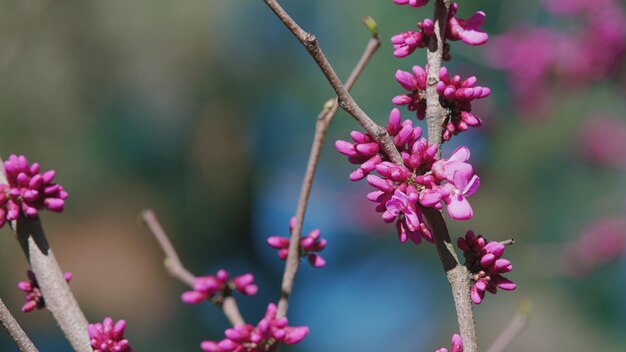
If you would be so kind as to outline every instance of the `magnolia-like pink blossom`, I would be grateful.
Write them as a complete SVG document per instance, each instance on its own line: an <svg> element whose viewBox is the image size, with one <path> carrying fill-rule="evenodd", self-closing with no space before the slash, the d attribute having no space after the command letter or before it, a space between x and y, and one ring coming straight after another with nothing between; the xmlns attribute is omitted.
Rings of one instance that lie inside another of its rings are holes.
<svg viewBox="0 0 626 352"><path fill-rule="evenodd" d="M32 311L45 308L45 303L44 298L33 271L28 269L27 274L29 281L22 281L18 282L18 289L26 293L25 299L26 303L22 306L21 311L27 313ZM73 275L69 272L64 273L65 282L69 283Z"/></svg>
<svg viewBox="0 0 626 352"><path fill-rule="evenodd" d="M394 3L398 5L408 5L415 8L421 7L426 5L427 3L428 5L429 0L393 0Z"/></svg>
<svg viewBox="0 0 626 352"><path fill-rule="evenodd" d="M485 44L488 39L488 34L479 28L485 23L485 13L481 11L476 12L469 18L465 20L455 17L458 10L458 3L451 3L446 31L446 38L453 41L460 40L467 44L475 46Z"/></svg>
<svg viewBox="0 0 626 352"><path fill-rule="evenodd" d="M444 105L450 109L450 116L443 135L443 139L447 141L454 135L467 130L470 127L478 127L482 125L482 121L471 113L472 109L471 102L476 99L481 99L489 96L491 92L489 88L476 85L477 81L476 77L472 76L462 81L461 77L457 75L450 77L447 68L441 67L439 74L440 80L436 86L438 94L444 98Z"/></svg>
<svg viewBox="0 0 626 352"><path fill-rule="evenodd" d="M432 35L434 32L434 25L433 21L429 19L425 19L425 20L416 24L418 31L406 31L393 36L391 40L394 50L394 56L398 58L402 58L407 56L414 52L418 48L424 48L428 46Z"/></svg>
<svg viewBox="0 0 626 352"><path fill-rule="evenodd" d="M296 327L288 326L288 321L286 317L277 319L276 312L277 308L274 303L270 303L264 317L255 327L249 324L241 325L225 330L226 338L218 342L210 341L203 341L201 344L201 349L206 352L273 352L278 350L280 343L288 345L296 344L303 340L309 333L309 328L304 326Z"/></svg>
<svg viewBox="0 0 626 352"><path fill-rule="evenodd" d="M88 331L92 347L94 352L132 352L132 348L129 344L128 340L124 338L126 323L124 320L119 320L116 324L110 317L106 317L102 323L89 324Z"/></svg>
<svg viewBox="0 0 626 352"><path fill-rule="evenodd" d="M231 290L235 290L245 295L253 295L258 292L258 288L254 283L254 276L249 273L238 276L231 281L228 272L222 269L217 272L215 276L209 275L208 276L196 277L194 281L193 290L184 292L181 296L181 300L185 303L190 304L197 304L206 300L210 300L217 296L222 296L230 295Z"/></svg>
<svg viewBox="0 0 626 352"><path fill-rule="evenodd" d="M463 352L463 344L461 336L457 334L454 334L452 338L452 345L450 351L451 352ZM436 350L436 352L448 352L448 349L444 348L439 348L441 349Z"/></svg>
<svg viewBox="0 0 626 352"><path fill-rule="evenodd" d="M498 288L508 291L516 290L516 284L502 276L502 274L509 272L514 268L509 260L501 258L505 250L505 245L496 241L489 242L481 235L475 236L472 230L466 232L465 237L458 238L457 245L464 253L465 261L465 265L473 276L472 279L473 283L470 290L470 296L472 301L476 304L480 304L484 298L486 291L495 294Z"/></svg>
<svg viewBox="0 0 626 352"><path fill-rule="evenodd" d="M318 268L325 266L326 262L317 252L321 251L327 246L327 241L321 238L321 233L319 229L315 229L306 236L303 236L300 241L300 257L307 257L309 262L313 267ZM290 239L285 237L276 236L272 236L267 239L268 245L273 248L278 249L277 255L282 260L286 260L289 250ZM296 217L292 217L289 223L290 233L292 233L295 225Z"/></svg>
<svg viewBox="0 0 626 352"><path fill-rule="evenodd" d="M8 184L0 184L0 228L8 221L12 221L17 219L22 215L33 218L37 215L39 210L46 209L57 212L63 211L64 203L68 196L62 186L52 182L55 176L55 171L51 170L41 174L38 162L30 165L26 157L22 156L10 155L8 159L4 163L4 171Z"/></svg>

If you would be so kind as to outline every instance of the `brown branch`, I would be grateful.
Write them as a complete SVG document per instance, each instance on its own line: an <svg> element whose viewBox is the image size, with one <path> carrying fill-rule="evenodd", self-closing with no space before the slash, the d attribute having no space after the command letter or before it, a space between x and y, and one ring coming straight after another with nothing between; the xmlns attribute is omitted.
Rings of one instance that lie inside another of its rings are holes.
<svg viewBox="0 0 626 352"><path fill-rule="evenodd" d="M192 288L194 287L195 276L184 267L177 253L164 230L152 210L148 209L141 212L140 216L143 224L147 227L157 240L162 249L165 254L165 259L164 264L169 274ZM243 325L245 322L240 312L235 298L231 295L230 290L226 290L223 296L218 299L212 299L211 302L221 309L226 317L233 326Z"/></svg>
<svg viewBox="0 0 626 352"><path fill-rule="evenodd" d="M75 351L80 352L92 352L87 328L88 323L65 279L62 271L50 247L41 224L39 217L31 218L22 216L10 224L30 264L32 270L36 277L48 310L52 315ZM8 183L4 174L4 169L0 166L0 183ZM1 158L0 164L3 164Z"/></svg>
<svg viewBox="0 0 626 352"><path fill-rule="evenodd" d="M496 339L492 345L486 352L503 352L527 325L532 309L532 303L527 300L522 300L519 305L515 316L503 331Z"/></svg>
<svg viewBox="0 0 626 352"><path fill-rule="evenodd" d="M451 288L455 305L460 332L463 342L465 352L475 352L479 351L475 325L470 297L470 274L466 267L460 264L451 241L445 222L440 211L429 208L422 207L427 220L430 225L440 259ZM442 141L443 126L448 112L442 105L435 87L439 81L439 73L442 63L444 44L444 34L451 0L436 0L435 7L435 34L431 39L427 53L428 75L426 91L427 106L426 111L426 117L428 125L428 143L440 145Z"/></svg>
<svg viewBox="0 0 626 352"><path fill-rule="evenodd" d="M296 219L293 230L291 234L289 250L286 262L282 281L280 298L278 303L277 314L279 318L286 315L288 307L288 301L293 288L295 277L299 268L300 256L300 243L303 221L307 206L318 162L327 131L332 121L338 110L338 103L336 99L328 102L318 116L316 124L314 139L311 148L306 170L302 183L299 199L297 204ZM345 89L350 90L355 82L374 53L380 47L380 41L375 31L360 59L347 80L345 85Z"/></svg>
<svg viewBox="0 0 626 352"><path fill-rule="evenodd" d="M303 30L275 0L263 0L306 49L315 61L330 84L337 94L339 107L340 107L356 119L359 124L378 142L381 144L383 150L390 158L395 163L402 164L402 159L391 138L384 128L374 122L360 107L349 94L322 51L315 36Z"/></svg>
<svg viewBox="0 0 626 352"><path fill-rule="evenodd" d="M38 352L38 349L34 345L27 335L4 304L0 298L0 322L6 330L9 335L21 352Z"/></svg>

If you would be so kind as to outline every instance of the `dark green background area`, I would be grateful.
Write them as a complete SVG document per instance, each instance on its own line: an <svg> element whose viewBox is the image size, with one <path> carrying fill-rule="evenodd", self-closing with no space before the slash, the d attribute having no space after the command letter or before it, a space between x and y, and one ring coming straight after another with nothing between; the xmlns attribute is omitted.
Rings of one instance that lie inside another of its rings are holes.
<svg viewBox="0 0 626 352"><path fill-rule="evenodd" d="M41 215L52 247L64 269L75 274L71 285L89 320L100 321L107 315L128 321L127 335L136 351L197 351L201 340L222 338L227 322L212 305L185 306L178 297L187 288L165 274L159 247L137 220L137 214L145 208L154 208L188 268L200 276L224 267L234 275L252 271L262 291L253 298L239 298L243 314L251 324L260 319L268 302L277 300L283 264L263 242L266 235L287 235L319 110L333 93L311 58L260 0L232 0L184 1L4 0L0 2L0 156L16 152L57 171L57 180L71 193L64 213ZM555 85L550 91L551 113L536 120L521 116L513 108L512 93L504 72L491 69L484 60L485 48L452 43L451 71L476 74L480 84L491 88L492 96L473 105L486 126L463 134L444 148L444 156L463 143L472 148L471 162L482 179L480 191L470 199L475 215L471 221L449 223L454 238L471 228L495 241L515 237L518 242L505 253L516 269L508 276L518 284L518 291L490 295L475 309L481 346L488 347L515 313L519 300L530 299L535 307L528 326L509 351L614 351L622 349L626 324L626 263L622 260L602 267L585 278L568 278L562 271L561 244L575 240L585 225L603 216L624 216L626 189L623 170L592 165L579 154L580 123L603 111L626 120L623 85L609 80L576 90ZM451 295L432 245L399 244L393 226L386 226L364 198L370 187L347 180L353 168L333 147L335 139L346 139L357 123L340 111L326 140L304 230L319 228L330 243L324 254L329 267L317 271L304 266L297 281L289 316L293 325L310 325L312 334L294 351L379 351L383 346L400 351L431 351L450 344L450 336L457 331ZM403 59L394 59L388 38L431 14L432 6L417 10L393 5L391 0L284 0L284 6L305 29L314 32L339 75L346 78L370 38L360 19L368 14L377 20L383 44L352 92L366 112L383 125L392 106L391 98L403 91L394 78L394 71L425 63L424 51ZM24 299L15 284L26 277L27 264L10 230L0 229L0 295L42 351L68 351L69 347L47 312L18 313ZM549 16L537 2L477 1L461 1L460 18L480 9L487 13L486 30L495 36L517 22L559 27L576 24ZM15 351L5 333L0 331L0 351Z"/></svg>

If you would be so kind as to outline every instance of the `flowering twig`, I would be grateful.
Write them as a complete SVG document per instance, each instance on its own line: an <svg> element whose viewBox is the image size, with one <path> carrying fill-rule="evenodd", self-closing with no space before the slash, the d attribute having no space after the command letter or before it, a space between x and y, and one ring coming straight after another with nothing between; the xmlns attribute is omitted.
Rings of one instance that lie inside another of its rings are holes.
<svg viewBox="0 0 626 352"><path fill-rule="evenodd" d="M315 133L311 148L306 171L303 180L297 207L295 224L291 235L289 251L285 266L281 288L281 295L278 303L277 316L281 317L285 316L288 308L288 301L299 265L300 255L300 241L303 221L319 158L326 134L331 123L338 110L339 105L336 98L328 102L319 114L317 118ZM372 56L380 46L380 40L377 33L374 28L372 31L373 35L370 39L365 50L357 64L351 73L344 86L346 90L350 90Z"/></svg>
<svg viewBox="0 0 626 352"><path fill-rule="evenodd" d="M18 219L12 222L11 225L35 275L46 303L47 310L51 313L75 351L80 352L92 352L87 329L88 323L68 285L47 240L38 216L31 218L21 215ZM3 168L0 168L0 183L7 183ZM4 163L0 158L0 164Z"/></svg>
<svg viewBox="0 0 626 352"><path fill-rule="evenodd" d="M141 212L140 216L144 225L150 230L158 242L165 254L165 267L170 275L193 288L194 286L195 276L184 267L176 251L172 245L169 239L152 210L148 209ZM233 326L243 325L245 322L239 310L236 300L229 294L213 299L210 301L220 308L226 317Z"/></svg>
<svg viewBox="0 0 626 352"><path fill-rule="evenodd" d="M486 352L503 352L510 345L513 340L526 326L530 315L532 311L532 303L526 299L520 302L517 313L501 334L495 340L492 345Z"/></svg>
<svg viewBox="0 0 626 352"><path fill-rule="evenodd" d="M470 295L470 275L466 267L461 265L451 242L445 221L442 216L441 212L428 207L422 207L427 220L430 225L439 256L452 290L460 332L466 352L478 352L478 345ZM449 113L442 105L436 88L439 78L444 48L444 34L451 2L450 0L437 0L435 4L435 31L431 39L427 53L428 75L426 91L427 106L426 111L426 116L428 127L428 144L441 145L444 122Z"/></svg>
<svg viewBox="0 0 626 352"><path fill-rule="evenodd" d="M0 321L3 326L6 330L9 335L21 352L38 352L38 349L34 345L27 335L4 304L0 298Z"/></svg>
<svg viewBox="0 0 626 352"><path fill-rule="evenodd" d="M394 163L402 164L402 158L389 135L385 129L373 121L360 107L354 100L344 86L321 49L314 35L303 30L275 0L263 0L299 41L307 50L315 61L330 84L337 94L339 106L357 120L357 121L376 141L380 143L384 151Z"/></svg>

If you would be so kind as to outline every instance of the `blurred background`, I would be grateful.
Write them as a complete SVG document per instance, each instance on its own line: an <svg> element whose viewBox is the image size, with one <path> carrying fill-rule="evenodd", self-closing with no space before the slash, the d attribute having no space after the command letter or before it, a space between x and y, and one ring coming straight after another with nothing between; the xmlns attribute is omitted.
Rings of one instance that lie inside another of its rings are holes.
<svg viewBox="0 0 626 352"><path fill-rule="evenodd" d="M198 351L201 340L220 340L228 322L212 304L184 305L179 297L187 288L164 272L162 251L136 218L141 209L154 208L187 267L197 275L209 275L223 267L233 275L254 273L261 292L238 300L246 320L255 324L278 296L283 264L265 243L266 235L288 235L288 220L293 215L318 112L333 93L311 58L260 0L179 1L5 0L0 1L0 155L23 154L57 172L57 180L71 193L64 214L42 214L47 236L64 270L73 272L72 288L90 322L102 321L105 316L128 320L127 337L136 351ZM454 239L470 228L492 240L517 239L505 254L515 265L508 277L518 284L518 290L489 296L475 310L481 346L488 347L514 315L521 299L531 300L534 308L527 325L509 351L623 351L626 322L625 198L626 138L625 1L601 0L590 10L588 1L556 0L513 2L479 0L462 3L457 17L466 18L479 9L486 12L490 40L484 48L452 43L451 73L478 76L479 84L492 88L492 96L473 104L475 114L483 119L484 127L467 131L444 146L444 157L459 145L471 146L471 161L483 181L479 192L470 199L475 217L467 222L448 221ZM304 233L319 227L330 245L322 254L328 264L323 270L302 265L289 310L290 325L309 325L312 333L292 351L432 351L449 343L457 328L450 290L432 245L399 244L394 226L385 225L364 195L371 189L365 182L351 183L347 175L354 169L332 145L360 126L340 111L327 137L304 226ZM377 0L284 1L284 6L305 29L314 32L339 75L346 78L370 37L360 19L368 14L378 22L383 44L352 92L357 102L380 123L386 123L393 96L404 92L394 79L395 71L426 63L423 50L404 59L394 59L388 38L433 15L431 5L421 10ZM26 277L27 263L8 227L0 229L0 296L42 351L68 351L69 347L47 312L19 313L24 297L15 284ZM1 351L17 351L3 331L0 341Z"/></svg>

